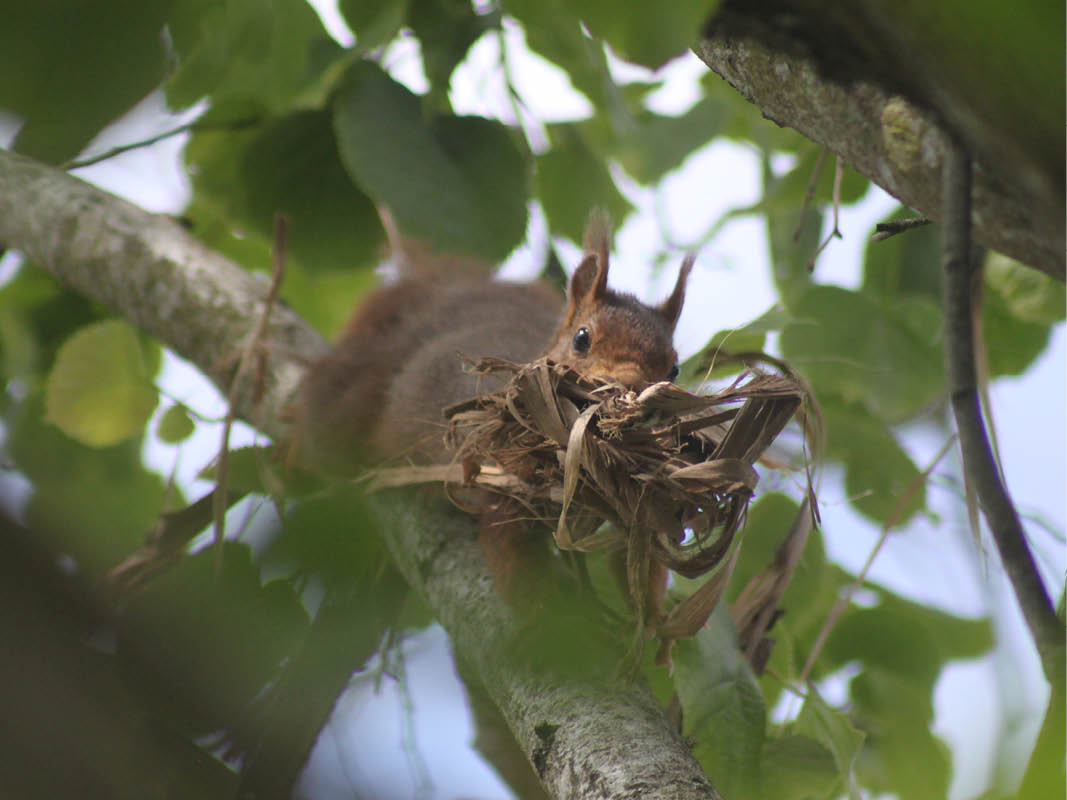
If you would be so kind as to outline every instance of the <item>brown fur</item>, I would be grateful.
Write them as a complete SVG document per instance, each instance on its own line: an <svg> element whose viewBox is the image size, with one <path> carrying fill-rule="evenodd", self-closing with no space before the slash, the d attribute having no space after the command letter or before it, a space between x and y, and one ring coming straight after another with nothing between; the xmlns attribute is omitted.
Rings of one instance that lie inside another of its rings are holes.
<svg viewBox="0 0 1067 800"><path fill-rule="evenodd" d="M494 356L524 363L544 354L583 373L613 379L634 388L669 378L677 358L672 341L692 260L686 259L673 292L660 306L647 306L632 296L607 288L610 233L605 218L594 216L585 237L586 254L570 280L567 303L544 284L491 282L477 276L481 269L465 270L460 259L435 256L419 246L394 243L405 277L368 295L346 327L331 353L308 371L298 406L295 438L303 462L334 474L351 474L362 464L400 457L416 463L442 462L450 457L443 446L444 407L500 386L494 379L479 380L463 371L460 353L473 357ZM482 520L480 539L504 593L531 545L526 525L490 513ZM575 335L582 328L588 329L588 352L575 351Z"/></svg>
<svg viewBox="0 0 1067 800"><path fill-rule="evenodd" d="M615 292L607 288L609 235L604 218L593 217L586 238L587 253L570 281L568 302L561 316L561 299L545 285L485 281L452 257L437 257L410 243L398 248L406 263L417 257L421 264L404 266L408 277L372 292L359 307L330 354L309 370L298 406L297 438L304 460L328 472L351 473L361 464L398 456L420 463L444 460L442 408L499 385L464 373L459 355L500 357L523 363L543 354L591 375L607 377L635 387L667 378L677 358L671 340L680 310L691 261L686 259L672 295L658 307L647 306L631 295ZM591 342L588 353L574 352L574 333L587 327Z"/></svg>

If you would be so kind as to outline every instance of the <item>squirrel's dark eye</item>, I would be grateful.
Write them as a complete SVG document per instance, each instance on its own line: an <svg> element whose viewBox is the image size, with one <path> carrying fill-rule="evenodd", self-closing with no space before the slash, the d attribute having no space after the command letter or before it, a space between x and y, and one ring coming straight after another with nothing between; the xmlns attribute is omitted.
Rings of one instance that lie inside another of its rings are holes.
<svg viewBox="0 0 1067 800"><path fill-rule="evenodd" d="M588 353L591 345L591 335L588 328L582 327L575 333L572 344L573 349L576 353L583 354Z"/></svg>
<svg viewBox="0 0 1067 800"><path fill-rule="evenodd" d="M672 382L678 377L679 373L679 366L676 362L672 367L667 376L667 380Z"/></svg>

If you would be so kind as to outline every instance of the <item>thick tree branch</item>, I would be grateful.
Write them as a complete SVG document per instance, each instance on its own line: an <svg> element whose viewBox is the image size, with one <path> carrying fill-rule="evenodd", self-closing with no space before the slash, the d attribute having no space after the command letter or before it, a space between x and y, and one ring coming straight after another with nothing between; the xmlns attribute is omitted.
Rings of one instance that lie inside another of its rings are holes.
<svg viewBox="0 0 1067 800"><path fill-rule="evenodd" d="M971 161L961 144L949 148L944 167L942 264L946 355L948 386L958 429L966 477L974 488L1026 621L1040 653L1047 678L1053 683L1062 680L1064 640L1064 627L1056 615L1029 549L1021 523L1001 478L991 450L978 398L973 319L974 270L970 253L970 227Z"/></svg>
<svg viewBox="0 0 1067 800"><path fill-rule="evenodd" d="M456 512L443 513L423 498L406 495L403 502L381 502L379 509L388 544L401 571L421 592L470 664L474 667L552 797L594 799L620 798L677 799L720 797L648 690L638 685L617 686L604 679L562 680L502 656L513 649L518 620L510 609L498 602L482 553L470 533L469 520Z"/></svg>
<svg viewBox="0 0 1067 800"><path fill-rule="evenodd" d="M479 675L550 792L559 797L719 798L717 793L655 700L642 687L611 687L606 680L578 681L508 664L499 648L514 639L516 620L497 595L473 536L470 518L403 497L403 503L381 502L384 536L405 578L423 595ZM70 287L109 306L199 366L225 390L243 340L254 327L268 289L246 271L203 246L166 218L156 216L54 169L0 149L0 243L23 252ZM284 435L285 427L280 419L307 362L323 352L324 342L303 320L285 308L276 308L271 318L267 352L269 374L262 404L247 391L238 395L237 412L274 436Z"/></svg>
<svg viewBox="0 0 1067 800"><path fill-rule="evenodd" d="M842 157L846 162L907 205L936 220L941 220L941 167L949 144L942 120L879 84L855 78L846 82L829 78L813 58L769 47L753 36L739 34L729 19L717 27L713 37L700 42L694 51L713 70L777 124L793 128ZM1065 275L1063 199L1054 186L1033 178L1033 170L1020 167L1016 171L980 158L976 166L973 201L974 234L976 241L1063 280Z"/></svg>
<svg viewBox="0 0 1067 800"><path fill-rule="evenodd" d="M0 149L0 245L17 249L73 290L102 303L198 366L226 395L245 342L257 323L269 286L189 235L168 217L148 213L134 205L53 168ZM265 385L255 387L260 397L246 389L237 395L236 413L274 437L285 433L280 413L290 401L307 362L325 352L325 342L306 322L287 308L274 308L264 341Z"/></svg>

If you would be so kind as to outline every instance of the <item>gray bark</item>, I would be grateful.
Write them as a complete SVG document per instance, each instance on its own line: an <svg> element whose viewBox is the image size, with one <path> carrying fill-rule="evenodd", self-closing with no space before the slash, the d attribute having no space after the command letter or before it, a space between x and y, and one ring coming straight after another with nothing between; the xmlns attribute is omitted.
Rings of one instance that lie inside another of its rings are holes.
<svg viewBox="0 0 1067 800"><path fill-rule="evenodd" d="M499 602L467 518L455 512L445 514L427 502L406 494L401 502L381 502L379 509L388 544L402 573L418 588L469 663L475 668L550 795L556 798L677 800L720 797L656 701L643 686L602 680L560 679L552 673L537 671L506 657L520 622L509 608Z"/></svg>
<svg viewBox="0 0 1067 800"><path fill-rule="evenodd" d="M825 147L908 206L937 221L941 218L941 170L949 142L940 117L876 83L860 79L845 83L826 76L814 59L769 47L753 37L722 33L698 43L694 51L705 63L776 124L792 128ZM1057 189L1028 164L1020 163L1017 170L1000 163L1012 154L1002 151L992 157L976 152L972 223L976 241L1063 280L1065 268L1063 200Z"/></svg>
<svg viewBox="0 0 1067 800"><path fill-rule="evenodd" d="M263 310L268 283L202 244L167 216L153 214L56 169L8 151L0 150L0 245L22 251L32 263L52 273L66 286L108 307L198 366L226 395L244 345ZM255 404L248 390L239 398L237 414L276 438L286 432L280 414L290 402L307 362L322 355L327 347L321 336L291 310L275 306L262 350L266 363L262 400Z"/></svg>

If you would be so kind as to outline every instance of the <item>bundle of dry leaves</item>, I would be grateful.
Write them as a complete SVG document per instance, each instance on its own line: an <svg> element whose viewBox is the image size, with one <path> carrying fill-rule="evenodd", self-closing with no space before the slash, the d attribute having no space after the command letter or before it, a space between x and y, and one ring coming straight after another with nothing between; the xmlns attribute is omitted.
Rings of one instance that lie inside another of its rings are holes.
<svg viewBox="0 0 1067 800"><path fill-rule="evenodd" d="M377 476L377 486L434 480L483 488L513 498L555 530L555 541L562 551L625 547L629 590L637 618L637 640L653 629L667 643L660 656L666 660L671 640L698 631L721 597L729 572L729 556L759 478L754 465L808 398L804 386L791 375L748 369L720 392L697 396L665 381L637 393L610 382L588 378L545 359L522 365L496 359L483 359L470 366L476 374L504 373L511 376L502 390L473 398L447 410L449 442L457 454L453 467L390 470ZM659 565L691 579L713 573L707 582L662 619L646 620L648 574Z"/></svg>

